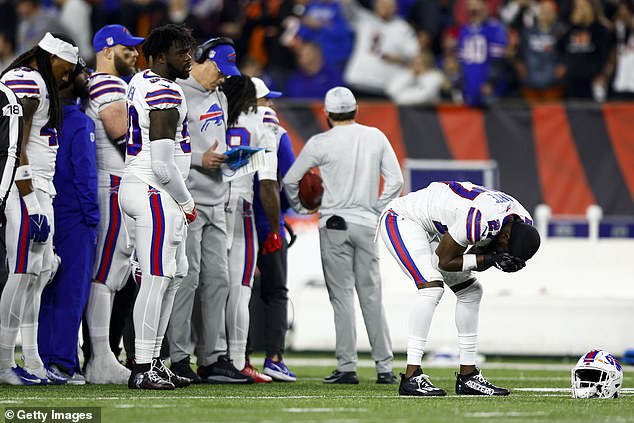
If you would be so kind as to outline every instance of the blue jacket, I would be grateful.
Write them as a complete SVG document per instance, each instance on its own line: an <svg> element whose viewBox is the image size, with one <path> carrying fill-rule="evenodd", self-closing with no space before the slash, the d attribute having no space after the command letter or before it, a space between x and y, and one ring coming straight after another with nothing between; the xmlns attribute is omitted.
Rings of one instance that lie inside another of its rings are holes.
<svg viewBox="0 0 634 423"><path fill-rule="evenodd" d="M95 129L94 122L75 104L63 106L63 122L57 155L54 183L57 193L53 202L56 226L61 227L71 227L79 222L89 227L97 227L99 220L99 214L97 184Z"/></svg>
<svg viewBox="0 0 634 423"><path fill-rule="evenodd" d="M291 141L286 131L282 129L282 134L279 141L278 148L278 182L282 183L281 180L291 167L295 160L295 156L292 147ZM253 207L258 238L260 245L264 243L270 231L270 225L259 197L259 182L256 176L254 184L254 202ZM284 193L280 192L281 211L280 222L281 234L285 235L283 213L290 208L289 204Z"/></svg>

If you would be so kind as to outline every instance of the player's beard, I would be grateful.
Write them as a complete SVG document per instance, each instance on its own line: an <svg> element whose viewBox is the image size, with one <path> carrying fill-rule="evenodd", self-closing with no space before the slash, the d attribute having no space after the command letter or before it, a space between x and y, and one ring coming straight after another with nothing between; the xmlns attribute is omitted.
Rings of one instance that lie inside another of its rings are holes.
<svg viewBox="0 0 634 423"><path fill-rule="evenodd" d="M114 59L114 64L116 72L121 76L126 76L131 75L135 73L135 69L134 65L130 65L119 55L115 54Z"/></svg>
<svg viewBox="0 0 634 423"><path fill-rule="evenodd" d="M168 68L168 74L170 75L170 79L175 81L178 78L182 79L186 79L190 76L189 75L190 72L185 70L187 66L183 65L180 69L168 62L167 64Z"/></svg>

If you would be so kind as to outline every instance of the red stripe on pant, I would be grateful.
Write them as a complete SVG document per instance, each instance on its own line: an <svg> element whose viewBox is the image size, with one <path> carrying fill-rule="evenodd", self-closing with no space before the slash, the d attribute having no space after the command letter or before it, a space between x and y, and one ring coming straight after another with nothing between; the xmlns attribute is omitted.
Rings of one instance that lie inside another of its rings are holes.
<svg viewBox="0 0 634 423"><path fill-rule="evenodd" d="M153 222L152 242L150 252L150 274L156 276L164 276L163 271L162 254L164 238L165 222L160 195L160 192L151 187L150 188L149 194L150 200L150 206L152 214Z"/></svg>
<svg viewBox="0 0 634 423"><path fill-rule="evenodd" d="M386 218L386 226L390 240L399 258L411 275L414 281L417 285L427 282L422 275L413 261L403 242L402 242L396 221L396 215L389 212Z"/></svg>
<svg viewBox="0 0 634 423"><path fill-rule="evenodd" d="M111 187L110 202L109 206L110 210L110 219L99 268L95 280L102 283L106 281L112 262L119 233L121 221L121 215L118 200L118 189L121 178L113 175L111 175Z"/></svg>
<svg viewBox="0 0 634 423"><path fill-rule="evenodd" d="M243 210L244 216L243 220L245 243L245 262L242 281L241 284L244 286L249 286L253 276L255 255L254 234L250 204L246 201L244 201Z"/></svg>
<svg viewBox="0 0 634 423"><path fill-rule="evenodd" d="M20 198L21 218L20 231L19 231L15 273L22 273L20 274L27 273L29 249L29 225L30 225L27 208L22 198Z"/></svg>

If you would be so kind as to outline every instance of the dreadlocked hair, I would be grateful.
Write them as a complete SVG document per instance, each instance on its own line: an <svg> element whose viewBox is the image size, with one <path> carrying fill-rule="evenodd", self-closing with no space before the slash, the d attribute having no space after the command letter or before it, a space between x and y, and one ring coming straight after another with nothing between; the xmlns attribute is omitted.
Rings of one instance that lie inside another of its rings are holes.
<svg viewBox="0 0 634 423"><path fill-rule="evenodd" d="M255 112L257 109L256 89L249 76L231 76L223 85L223 89L228 101L228 113L227 126L231 127L235 125L239 117L242 112Z"/></svg>
<svg viewBox="0 0 634 423"><path fill-rule="evenodd" d="M153 29L142 44L142 51L145 58L149 62L151 58L155 58L162 53L167 53L171 46L181 44L185 49L190 49L196 44L189 28L184 25L167 24Z"/></svg>
<svg viewBox="0 0 634 423"><path fill-rule="evenodd" d="M47 126L51 126L59 131L63 120L63 110L58 85L52 70L51 60L52 54L37 45L28 51L17 57L2 73L2 75L13 69L24 67L31 68L30 62L34 59L36 60L37 68L45 83L49 97L49 109L48 113L49 119ZM64 41L76 47L77 46L73 39L62 33L51 33L54 37Z"/></svg>

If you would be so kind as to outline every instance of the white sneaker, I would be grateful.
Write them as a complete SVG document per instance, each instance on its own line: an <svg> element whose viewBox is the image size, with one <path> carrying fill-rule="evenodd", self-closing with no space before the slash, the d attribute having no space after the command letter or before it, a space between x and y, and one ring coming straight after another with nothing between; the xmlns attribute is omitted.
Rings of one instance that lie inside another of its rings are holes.
<svg viewBox="0 0 634 423"><path fill-rule="evenodd" d="M81 373L76 371L72 376L68 373L56 365L52 363L49 369L66 379L68 385L85 385L86 381L84 377Z"/></svg>
<svg viewBox="0 0 634 423"><path fill-rule="evenodd" d="M91 384L127 384L131 371L117 361L113 354L106 354L98 357L91 357L90 360L86 366L85 375L86 381Z"/></svg>

